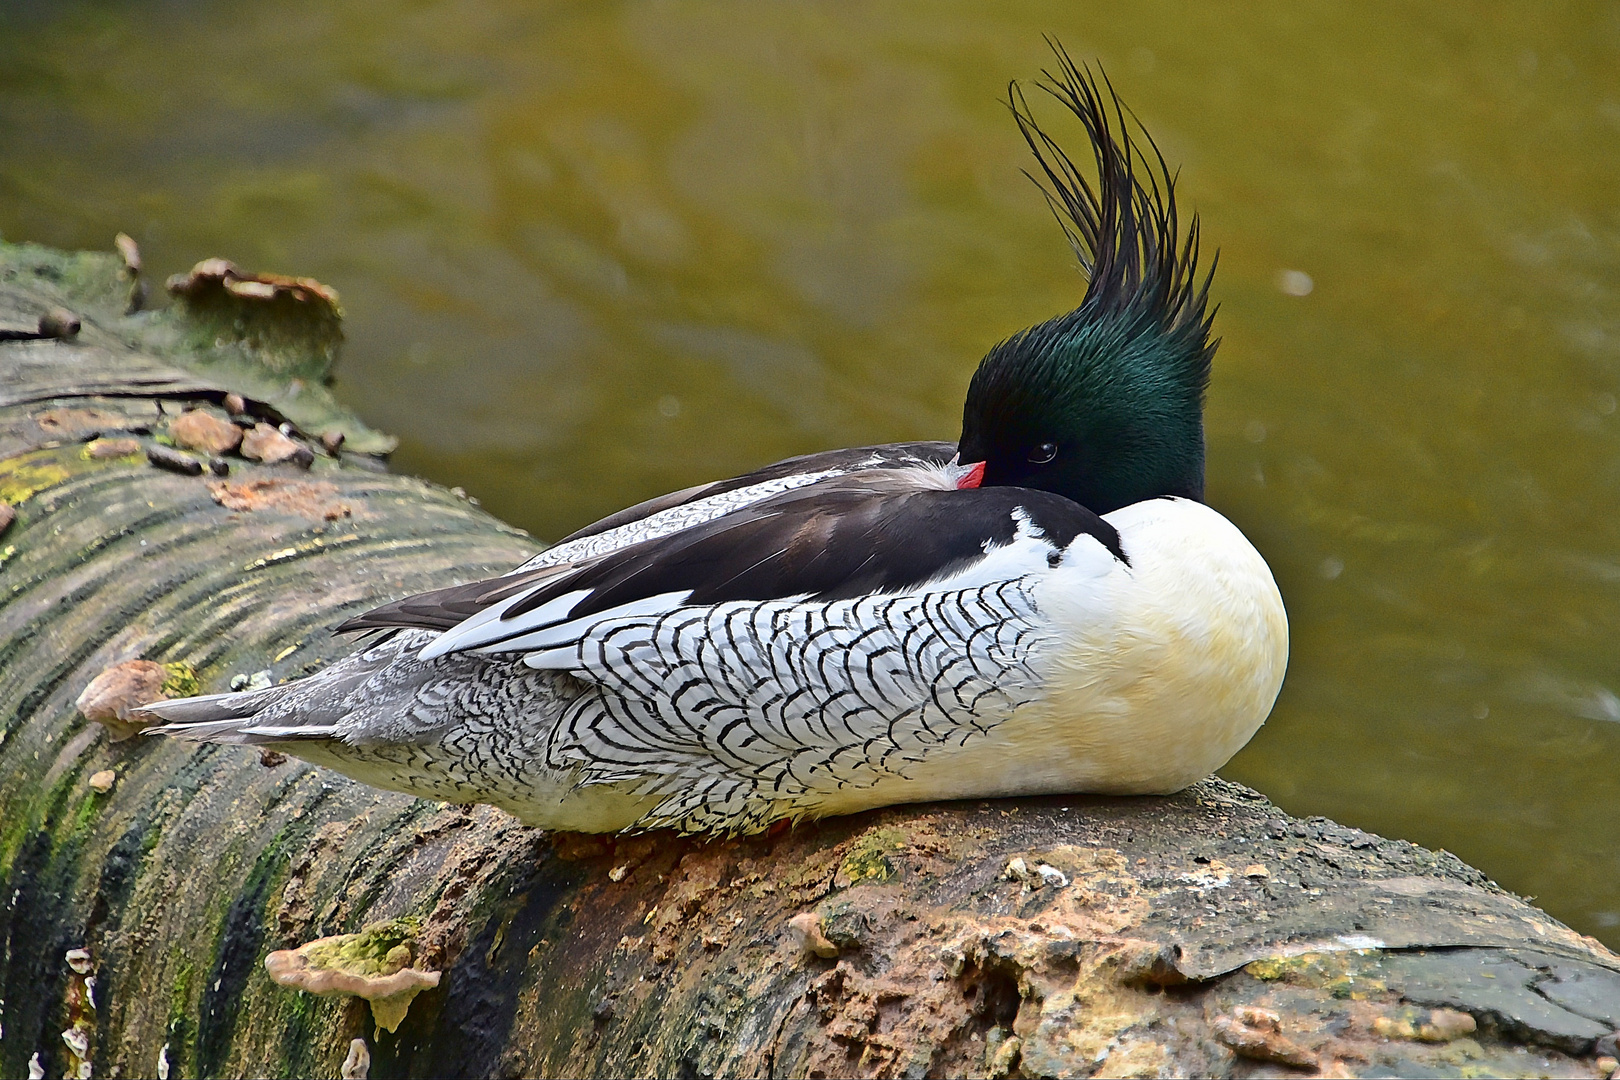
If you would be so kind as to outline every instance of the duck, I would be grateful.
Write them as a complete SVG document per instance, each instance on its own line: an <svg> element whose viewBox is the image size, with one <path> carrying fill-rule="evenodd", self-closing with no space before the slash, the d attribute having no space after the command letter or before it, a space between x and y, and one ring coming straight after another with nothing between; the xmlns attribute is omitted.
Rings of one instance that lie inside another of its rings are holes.
<svg viewBox="0 0 1620 1080"><path fill-rule="evenodd" d="M387 602L336 629L368 634L350 655L305 678L268 688L165 701L146 707L157 735L276 749L374 786L447 802L494 804L533 826L584 832L754 833L791 822L897 804L1052 794L1148 795L1178 792L1222 767L1263 725L1281 689L1288 658L1288 617L1268 564L1238 528L1205 502L1204 402L1216 346L1209 298L1215 262L1199 277L1199 221L1178 222L1175 176L1101 71L1079 67L1058 47L1058 64L1036 84L1078 119L1089 140L1092 180L1039 125L1018 82L1007 102L1087 283L1078 307L995 344L969 379L959 439L846 448L810 454L642 502L577 531L506 574Z"/></svg>

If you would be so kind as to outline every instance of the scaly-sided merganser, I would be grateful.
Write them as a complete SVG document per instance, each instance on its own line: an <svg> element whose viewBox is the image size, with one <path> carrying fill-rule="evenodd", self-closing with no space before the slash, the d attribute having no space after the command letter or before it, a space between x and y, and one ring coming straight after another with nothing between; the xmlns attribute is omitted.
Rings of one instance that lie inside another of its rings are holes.
<svg viewBox="0 0 1620 1080"><path fill-rule="evenodd" d="M532 824L567 830L757 831L775 822L927 800L1048 793L1172 793L1222 766L1264 722L1282 685L1287 654L1286 612L1267 564L1235 526L1204 504L1203 402L1213 351L1207 277L1197 281L1198 220L1179 230L1172 176L1150 138L1151 159L1134 144L1113 88L1063 55L1042 86L1086 126L1096 164L1095 188L1037 124L1016 85L1009 101L1089 282L1078 309L1008 338L982 360L968 388L959 443L910 443L821 452L639 504L581 530L504 576L393 601L339 628L381 632L382 638L312 677L266 689L152 704L166 735L269 746L373 784L438 800L497 804Z"/></svg>

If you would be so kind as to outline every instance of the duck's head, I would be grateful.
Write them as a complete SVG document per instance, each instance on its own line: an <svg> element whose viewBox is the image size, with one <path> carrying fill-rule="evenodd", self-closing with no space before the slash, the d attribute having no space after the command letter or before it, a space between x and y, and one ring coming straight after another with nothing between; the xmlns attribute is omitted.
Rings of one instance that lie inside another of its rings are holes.
<svg viewBox="0 0 1620 1080"><path fill-rule="evenodd" d="M1059 146L1038 127L1017 84L1011 89L1011 109L1051 188L1047 194L1089 280L1079 308L1015 335L995 347L979 365L968 389L957 461L968 467L983 462L981 484L1039 488L1063 495L1100 514L1143 500L1170 495L1202 499L1204 487L1203 401L1216 344L1209 336L1212 314L1206 311L1210 275L1197 282L1198 223L1195 215L1183 238L1178 227L1173 177L1149 136L1150 159L1134 145L1127 130L1125 110L1105 78L1079 69L1056 47L1060 68L1039 85L1077 116L1090 136L1098 180L1094 189Z"/></svg>

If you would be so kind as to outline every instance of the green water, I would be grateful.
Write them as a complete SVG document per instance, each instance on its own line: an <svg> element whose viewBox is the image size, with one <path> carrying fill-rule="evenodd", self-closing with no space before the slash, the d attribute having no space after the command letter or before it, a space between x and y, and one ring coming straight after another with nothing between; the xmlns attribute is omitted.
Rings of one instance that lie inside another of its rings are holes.
<svg viewBox="0 0 1620 1080"><path fill-rule="evenodd" d="M967 374L992 342L1076 303L1081 287L1060 233L1021 170L1027 154L998 98L1049 61L1040 34L1056 33L1077 58L1100 58L1182 175L1182 195L1220 251L1220 351L1209 406L1210 500L1248 532L1276 570L1294 622L1292 669L1273 719L1226 771L1287 807L1453 850L1577 927L1620 946L1620 670L1620 180L1620 10L1612 5L865 3L280 0L270 3L9 0L0 10L0 235L105 249L118 229L135 235L157 277L218 254L253 268L314 275L342 291L351 335L337 390L373 423L402 437L398 466L468 489L498 514L553 537L636 499L804 451L863 442L955 436Z"/></svg>

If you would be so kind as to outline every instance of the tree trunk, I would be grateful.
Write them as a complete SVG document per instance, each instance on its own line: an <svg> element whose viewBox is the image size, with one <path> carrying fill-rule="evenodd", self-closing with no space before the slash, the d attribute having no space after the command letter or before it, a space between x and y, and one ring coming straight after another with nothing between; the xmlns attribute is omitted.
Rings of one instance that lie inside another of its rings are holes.
<svg viewBox="0 0 1620 1080"><path fill-rule="evenodd" d="M115 256L0 245L0 381L0 498L17 510L0 552L0 1075L156 1076L275 1075L363 1074L362 1038L372 1076L603 1075L1237 1075L1394 1073L1596 1075L1620 1018L1620 958L1500 889L1454 857L1315 819L1292 819L1251 790L1213 779L1169 799L1046 798L894 808L743 840L583 837L527 829L499 811L429 804L257 750L141 738L118 741L74 707L94 676L129 659L161 662L172 691L225 689L234 676L285 679L309 672L352 647L325 629L378 601L508 569L540 546L451 492L380 470L386 440L344 415L321 384L338 341L336 304L314 283L207 272L183 284L181 304L160 313L127 313L137 273ZM414 1001L396 1033L377 1030L365 1001L282 988L266 977L266 953L406 916L413 966L443 977ZM186 475L148 462L185 406L223 417L227 403L273 426L288 420L303 452L275 466L228 455L229 477ZM61 305L83 320L78 337L29 339L41 313ZM341 458L309 450L339 430L349 437Z"/></svg>

